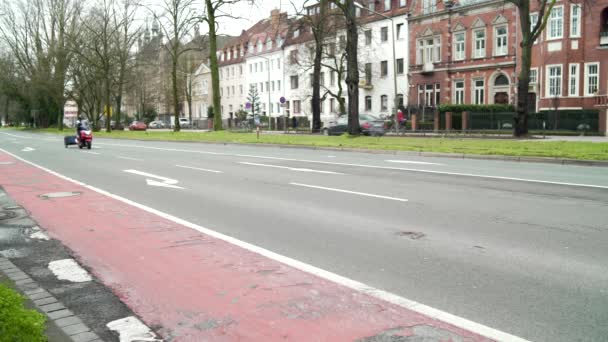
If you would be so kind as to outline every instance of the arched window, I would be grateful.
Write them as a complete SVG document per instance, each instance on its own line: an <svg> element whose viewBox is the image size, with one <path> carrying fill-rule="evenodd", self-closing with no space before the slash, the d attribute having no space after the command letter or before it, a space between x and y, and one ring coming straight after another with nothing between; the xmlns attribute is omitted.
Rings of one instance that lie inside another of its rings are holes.
<svg viewBox="0 0 608 342"><path fill-rule="evenodd" d="M504 75L502 74L497 77L496 78L494 84L496 86L508 86L509 84L509 79Z"/></svg>

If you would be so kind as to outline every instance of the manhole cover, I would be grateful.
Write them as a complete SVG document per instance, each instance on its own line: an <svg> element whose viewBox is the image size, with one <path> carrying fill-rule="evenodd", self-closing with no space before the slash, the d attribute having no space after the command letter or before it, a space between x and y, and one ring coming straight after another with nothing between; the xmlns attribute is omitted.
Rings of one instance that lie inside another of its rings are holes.
<svg viewBox="0 0 608 342"><path fill-rule="evenodd" d="M0 211L0 220L5 220L14 218L18 216L18 214L12 211Z"/></svg>
<svg viewBox="0 0 608 342"><path fill-rule="evenodd" d="M39 196L40 198L45 199L59 198L68 197L77 196L81 195L81 192L55 192L57 193L52 193L44 194Z"/></svg>
<svg viewBox="0 0 608 342"><path fill-rule="evenodd" d="M397 232L397 234L398 236L409 237L410 239L417 240L425 236L425 234L420 232L406 231L399 231L401 232Z"/></svg>

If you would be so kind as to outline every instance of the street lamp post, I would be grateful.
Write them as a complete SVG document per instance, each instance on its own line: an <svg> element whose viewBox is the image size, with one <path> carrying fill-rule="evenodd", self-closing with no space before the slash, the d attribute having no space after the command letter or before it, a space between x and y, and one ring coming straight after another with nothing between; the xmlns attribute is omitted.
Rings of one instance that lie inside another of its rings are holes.
<svg viewBox="0 0 608 342"><path fill-rule="evenodd" d="M370 9L364 6L358 2L354 1L354 5L359 8L363 9L387 19L391 22L392 49L393 69L394 105L393 111L394 119L395 131L398 135L399 127L399 123L397 117L397 109L399 105L398 97L397 82L397 71L396 52L395 47L396 43L395 36L395 26L393 18L390 17L383 14Z"/></svg>

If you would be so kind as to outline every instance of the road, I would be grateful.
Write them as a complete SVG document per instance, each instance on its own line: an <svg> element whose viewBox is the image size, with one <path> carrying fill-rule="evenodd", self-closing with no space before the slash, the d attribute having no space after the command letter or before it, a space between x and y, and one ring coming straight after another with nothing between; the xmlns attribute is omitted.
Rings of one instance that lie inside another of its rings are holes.
<svg viewBox="0 0 608 342"><path fill-rule="evenodd" d="M69 177L269 250L473 321L534 341L605 341L608 331L608 168L405 156L271 147L95 139L93 151L81 151L76 148L65 149L58 136L0 131L0 146L10 153Z"/></svg>

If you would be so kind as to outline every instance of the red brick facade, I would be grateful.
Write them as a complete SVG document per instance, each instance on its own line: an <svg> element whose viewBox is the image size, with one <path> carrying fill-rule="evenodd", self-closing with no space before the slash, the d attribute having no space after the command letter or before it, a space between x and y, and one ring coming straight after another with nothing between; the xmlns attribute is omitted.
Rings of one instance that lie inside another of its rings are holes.
<svg viewBox="0 0 608 342"><path fill-rule="evenodd" d="M558 0L554 10L559 14L554 17L553 28L550 21L542 35L538 40L533 49L532 69L537 70L538 82L533 88L536 94L539 109L557 108L562 109L589 109L598 108L604 110L605 107L596 107L597 97L608 93L608 0L596 0L592 1L582 0ZM561 89L555 89L555 80L552 95L550 87L551 79L560 79ZM533 6L530 11L534 13L538 9ZM561 76L555 74L557 70L561 70ZM532 0L531 5L537 4ZM553 78L549 75L553 71ZM574 8L580 6L578 10Z"/></svg>
<svg viewBox="0 0 608 342"><path fill-rule="evenodd" d="M520 41L518 8L503 0L467 1L468 5L459 5L459 1L453 1L451 8L448 1L436 1L436 7L424 10L423 5L434 1L417 0L411 2L409 57L410 65L410 105L424 105L433 107L438 104L455 103L516 103L516 84L520 66ZM608 0L558 0L551 20L533 48L532 67L537 76L530 88L534 99L533 110L554 108L563 109L591 109L598 108L605 112L605 107L597 106L608 92ZM479 31L478 41L485 37L485 54L483 54L483 43L475 41ZM530 1L533 16L537 10L535 1ZM580 13L571 20L574 11Z"/></svg>
<svg viewBox="0 0 608 342"><path fill-rule="evenodd" d="M486 104L515 102L515 73L517 61L517 43L518 21L515 7L502 1L491 1L465 6L456 5L446 8L444 2L437 2L436 9L433 13L424 13L423 1L415 1L413 5L410 21L410 105L422 105L434 107L439 104L454 103L473 103ZM433 46L429 48L431 41Z"/></svg>

